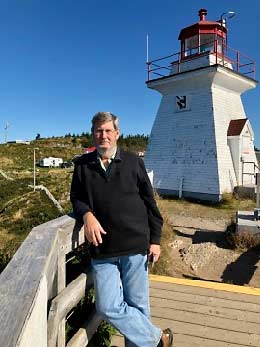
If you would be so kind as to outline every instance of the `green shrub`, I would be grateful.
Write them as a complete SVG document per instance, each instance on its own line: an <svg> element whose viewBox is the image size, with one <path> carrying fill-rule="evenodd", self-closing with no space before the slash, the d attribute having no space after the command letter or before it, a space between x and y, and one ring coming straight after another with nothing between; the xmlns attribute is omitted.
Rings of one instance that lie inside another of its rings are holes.
<svg viewBox="0 0 260 347"><path fill-rule="evenodd" d="M233 222L227 227L226 232L226 238L230 246L234 249L235 249L243 251L259 247L260 245L260 237L257 233L257 235L253 234L247 230L241 231L238 233L236 230L236 224L237 223Z"/></svg>

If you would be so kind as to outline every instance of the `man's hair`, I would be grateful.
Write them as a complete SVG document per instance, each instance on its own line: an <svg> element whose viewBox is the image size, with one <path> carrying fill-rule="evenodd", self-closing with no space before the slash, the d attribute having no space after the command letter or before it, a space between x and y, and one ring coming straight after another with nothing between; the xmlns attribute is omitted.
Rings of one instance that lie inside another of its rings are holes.
<svg viewBox="0 0 260 347"><path fill-rule="evenodd" d="M92 124L91 131L93 135L94 129L96 124L100 124L105 123L111 121L113 122L114 129L117 130L119 129L119 118L115 115L110 112L99 112L95 114L92 119Z"/></svg>

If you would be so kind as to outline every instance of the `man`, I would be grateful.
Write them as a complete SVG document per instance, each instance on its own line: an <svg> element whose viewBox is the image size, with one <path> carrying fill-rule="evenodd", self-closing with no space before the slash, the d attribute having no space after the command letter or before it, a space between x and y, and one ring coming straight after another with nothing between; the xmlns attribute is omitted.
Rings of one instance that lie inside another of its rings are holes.
<svg viewBox="0 0 260 347"><path fill-rule="evenodd" d="M91 245L92 268L94 281L96 304L96 309L103 318L125 335L125 347L167 347L172 346L172 333L170 329L162 331L151 323L149 303L148 259L147 254L156 262L160 255L160 240L163 221L153 196L153 191L142 160L137 155L118 150L117 143L120 133L118 122L118 117L109 112L99 112L92 118L92 133L96 151L83 155L76 160L71 189L71 198L74 212L84 223L85 236Z"/></svg>

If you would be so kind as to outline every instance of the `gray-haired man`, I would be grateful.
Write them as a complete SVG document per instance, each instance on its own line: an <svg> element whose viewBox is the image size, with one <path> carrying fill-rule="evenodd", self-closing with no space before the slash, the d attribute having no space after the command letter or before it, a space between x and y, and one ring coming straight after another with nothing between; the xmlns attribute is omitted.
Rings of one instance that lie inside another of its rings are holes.
<svg viewBox="0 0 260 347"><path fill-rule="evenodd" d="M117 144L120 134L118 123L118 117L109 112L99 112L92 118L92 132L96 151L82 156L76 161L71 188L71 199L76 216L83 220L85 233L87 239L91 245L92 266L96 298L96 308L99 313L125 336L125 347L171 347L173 338L170 328L164 331L153 325L150 318L148 269L148 257L153 257L154 261L158 261L160 254L160 240L163 221L155 201L152 188L142 160L137 155L119 150Z"/></svg>

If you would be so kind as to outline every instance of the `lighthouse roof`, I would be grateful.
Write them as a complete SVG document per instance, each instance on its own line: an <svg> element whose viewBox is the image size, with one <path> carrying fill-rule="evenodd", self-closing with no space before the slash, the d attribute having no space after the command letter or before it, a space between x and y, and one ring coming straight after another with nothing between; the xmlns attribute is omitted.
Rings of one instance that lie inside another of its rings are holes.
<svg viewBox="0 0 260 347"><path fill-rule="evenodd" d="M217 21L210 21L206 20L207 10L202 8L199 12L199 16L200 18L199 22L196 23L181 30L178 39L181 40L188 38L200 33L217 33L222 36L226 35L227 30L225 26L221 23L221 20Z"/></svg>
<svg viewBox="0 0 260 347"><path fill-rule="evenodd" d="M247 118L243 118L245 119L241 119L231 120L229 126L227 133L227 136L236 136L240 135L245 125L248 120Z"/></svg>

